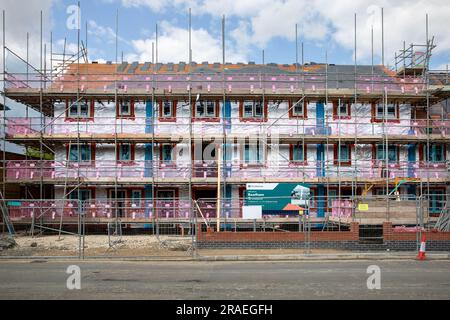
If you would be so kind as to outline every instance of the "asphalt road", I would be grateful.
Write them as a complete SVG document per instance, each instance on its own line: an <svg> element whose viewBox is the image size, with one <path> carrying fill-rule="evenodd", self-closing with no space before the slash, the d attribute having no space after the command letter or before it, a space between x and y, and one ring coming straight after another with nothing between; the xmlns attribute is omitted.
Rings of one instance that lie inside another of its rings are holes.
<svg viewBox="0 0 450 320"><path fill-rule="evenodd" d="M204 299L450 299L450 261L335 261L245 262L160 262L66 261L0 261L0 299ZM69 276L66 272L68 265L79 265L81 273L81 289L67 290L66 281ZM369 290L367 286L367 268L371 265L379 265L381 273L381 289Z"/></svg>

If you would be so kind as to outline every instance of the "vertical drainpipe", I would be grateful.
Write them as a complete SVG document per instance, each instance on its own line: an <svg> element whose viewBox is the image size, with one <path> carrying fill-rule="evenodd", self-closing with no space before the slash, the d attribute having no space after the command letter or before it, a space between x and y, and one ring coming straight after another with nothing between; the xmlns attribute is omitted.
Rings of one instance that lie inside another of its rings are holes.
<svg viewBox="0 0 450 320"><path fill-rule="evenodd" d="M145 147L144 176L145 178L153 176L153 162L152 164L153 156L153 143L146 143ZM145 131L146 134L153 134L154 130L153 121L153 102L150 98L146 102L146 113L145 124L146 122ZM153 202L153 194L152 190L153 184L146 184L144 188L144 193L145 199L152 199ZM145 211L145 215L147 219L150 214L148 206L146 206ZM150 228L150 224L144 224L144 228Z"/></svg>
<svg viewBox="0 0 450 320"><path fill-rule="evenodd" d="M316 103L316 130L319 134L323 134L324 128L324 103L321 101ZM317 177L324 177L324 145L324 143L317 144ZM317 184L317 217L324 217L324 199L325 193L323 184Z"/></svg>

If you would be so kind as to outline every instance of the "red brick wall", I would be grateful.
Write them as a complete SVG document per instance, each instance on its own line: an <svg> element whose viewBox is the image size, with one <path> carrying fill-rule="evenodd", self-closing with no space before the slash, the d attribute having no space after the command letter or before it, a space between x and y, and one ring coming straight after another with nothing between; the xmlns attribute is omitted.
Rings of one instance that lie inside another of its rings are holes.
<svg viewBox="0 0 450 320"><path fill-rule="evenodd" d="M416 232L394 232L392 226L392 222L383 222L383 232L384 240L387 241L413 240L414 242L416 239ZM427 231L429 232L425 232L426 240L435 241L450 240L450 232L433 232Z"/></svg>
<svg viewBox="0 0 450 320"><path fill-rule="evenodd" d="M214 232L211 228L206 232L198 232L198 241L221 242L274 242L305 241L305 233L301 232L232 232L228 231ZM310 241L358 241L359 237L359 227L358 223L351 223L350 231L312 231L310 235ZM199 231L202 228L198 228Z"/></svg>

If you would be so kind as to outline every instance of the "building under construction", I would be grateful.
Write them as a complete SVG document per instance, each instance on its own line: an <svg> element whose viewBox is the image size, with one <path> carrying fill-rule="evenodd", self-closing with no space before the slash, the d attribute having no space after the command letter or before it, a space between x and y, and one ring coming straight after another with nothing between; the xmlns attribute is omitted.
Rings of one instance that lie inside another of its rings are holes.
<svg viewBox="0 0 450 320"><path fill-rule="evenodd" d="M366 210L361 207L359 219L367 211L367 223L381 224L385 221L401 224L416 224L416 205L409 207L404 200L426 196L428 216L437 220L443 211L448 210L446 195L450 193L449 162L450 123L448 102L450 85L448 71L432 71L428 68L435 41L429 38L424 45L412 45L399 51L393 68L382 65L337 65L326 63L296 63L283 65L271 63L181 62L174 63L144 62L97 63L88 61L84 47L74 56L52 54L51 66L34 67L3 44L5 51L27 65L27 72L4 71L4 96L38 112L39 116L20 117L4 111L4 140L38 150L37 157L24 160L7 160L4 154L3 198L11 185L20 186L20 199L7 199L2 206L4 225L65 225L77 220L82 212L86 223L114 221L141 222L148 226L157 219L179 221L190 219L194 215L207 222L211 219L244 219L249 186L267 186L271 184L298 184L309 189L308 204L262 211L262 217L288 221L300 210L308 210L308 216L322 225L336 218L343 223L350 223L357 208L352 200L371 202ZM376 215L370 217L371 209L377 207Z"/></svg>

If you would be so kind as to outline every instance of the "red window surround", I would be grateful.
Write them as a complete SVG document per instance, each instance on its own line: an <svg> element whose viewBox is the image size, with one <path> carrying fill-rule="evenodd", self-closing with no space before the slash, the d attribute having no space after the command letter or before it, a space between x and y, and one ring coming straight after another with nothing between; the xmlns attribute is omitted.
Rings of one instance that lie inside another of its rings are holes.
<svg viewBox="0 0 450 320"><path fill-rule="evenodd" d="M245 167L256 168L260 167L260 168L264 167L267 168L268 166L267 160L268 158L268 148L264 148L263 151L264 155L263 159L265 160L260 163L246 163L245 160L245 145L249 142L246 139L245 143L238 145L240 157L240 168L243 169ZM263 147L262 144L261 147Z"/></svg>
<svg viewBox="0 0 450 320"><path fill-rule="evenodd" d="M294 161L293 158L294 144L290 144L289 147L289 159L291 164L295 165L299 165L303 166L308 164L307 159L307 144L304 144L303 147L303 156L304 160L302 161Z"/></svg>
<svg viewBox="0 0 450 320"><path fill-rule="evenodd" d="M133 187L129 188L119 188L119 190L125 190L127 199L131 199L132 197L132 191L137 191L135 190L141 191L141 199L145 198L144 197L144 188L140 187ZM115 191L115 188L106 188L107 195L108 199L111 199L111 191ZM131 207L130 202L127 202L126 207Z"/></svg>
<svg viewBox="0 0 450 320"><path fill-rule="evenodd" d="M133 165L134 163L135 157L135 153L136 145L134 144L130 144L130 161L120 160L120 148L121 144L119 142L116 146L116 160L117 162L122 164L123 165Z"/></svg>
<svg viewBox="0 0 450 320"><path fill-rule="evenodd" d="M244 100L239 100L239 120L242 122L267 122L268 118L268 102L269 101L265 100L263 110L263 118L245 118L243 117L244 111ZM244 99L247 101L254 100L252 101L257 101L259 100L251 99Z"/></svg>
<svg viewBox="0 0 450 320"><path fill-rule="evenodd" d="M88 187L83 187L79 189L82 190L90 190L91 194L91 198L89 199L94 200L96 199L96 187L92 187L90 186ZM75 190L74 192L76 192Z"/></svg>
<svg viewBox="0 0 450 320"><path fill-rule="evenodd" d="M303 103L303 115L296 115L294 114L293 101L289 99L288 104L289 114L289 118L296 118L303 119L307 119L307 111L308 101L304 100L301 102L299 103Z"/></svg>
<svg viewBox="0 0 450 320"><path fill-rule="evenodd" d="M426 144L422 143L420 144L418 144L419 154L419 165L422 167L427 167L427 164L424 153L426 150ZM447 146L447 144L443 144L443 148L444 158L446 158ZM430 166L433 166L433 163L430 162ZM445 167L445 163L441 165L444 167Z"/></svg>
<svg viewBox="0 0 450 320"><path fill-rule="evenodd" d="M90 145L91 149L91 161L88 162L94 163L95 162L96 150L96 145L95 143L91 143ZM69 158L69 144L66 144L66 159L68 162ZM80 163L82 163L81 160Z"/></svg>
<svg viewBox="0 0 450 320"><path fill-rule="evenodd" d="M349 148L349 161L339 161L338 158L338 149L339 145L338 144L334 144L333 146L334 158L334 165L347 166L351 166L352 160L352 149L354 148L354 144L348 144Z"/></svg>
<svg viewBox="0 0 450 320"><path fill-rule="evenodd" d="M179 198L179 188L173 187L156 187L154 188L155 196L155 200L159 200L157 196L159 190L160 191L174 191L175 200Z"/></svg>
<svg viewBox="0 0 450 320"><path fill-rule="evenodd" d="M179 196L179 188L173 187L155 187L154 190L154 194L155 196L153 200L153 205L155 209L155 214L159 217L163 216L163 214L166 209L166 208L161 207L161 203L158 203L158 201L162 201L164 199L159 199L158 196L158 191L174 191L173 208L174 212L175 210L175 215L179 216L179 200L178 202Z"/></svg>
<svg viewBox="0 0 450 320"><path fill-rule="evenodd" d="M65 117L64 121L67 122L93 122L94 120L95 104L95 100L93 99L89 100L90 105L89 106L89 111L90 117L81 118L75 117L71 117L69 114L69 103L70 103L69 99L65 99Z"/></svg>
<svg viewBox="0 0 450 320"><path fill-rule="evenodd" d="M124 119L135 120L135 103L133 99L131 99L129 100L130 104L130 115L120 115L120 106L123 100L124 99L121 99L117 101L116 108L116 118Z"/></svg>
<svg viewBox="0 0 450 320"><path fill-rule="evenodd" d="M195 100L193 100L191 104L192 114L192 121L196 121L213 122L220 122L219 113L220 105L219 100L215 100L215 116L213 117L197 117L196 114ZM209 101L213 101L211 100L206 100Z"/></svg>
<svg viewBox="0 0 450 320"><path fill-rule="evenodd" d="M175 163L176 157L176 153L175 151L176 145L175 143L170 145L172 145L172 163L166 164L168 163L164 163L166 167L176 167L176 161ZM160 167L162 166L163 162L163 145L166 145L163 143L159 145L159 153ZM194 156L194 152L192 152L192 159Z"/></svg>
<svg viewBox="0 0 450 320"><path fill-rule="evenodd" d="M344 119L351 119L351 103L349 102L341 102L341 104L346 104L347 106L347 114L345 115L339 115L338 108L338 101L333 101L333 120Z"/></svg>
<svg viewBox="0 0 450 320"><path fill-rule="evenodd" d="M372 166L376 164L377 160L376 158L377 152L377 144L372 143ZM399 145L395 145L397 149L397 162L395 163L389 163L392 164L390 165L395 164L396 167L400 167L400 147ZM391 144L390 146L392 146Z"/></svg>
<svg viewBox="0 0 450 320"><path fill-rule="evenodd" d="M171 100L172 102L172 116L170 117L162 117L163 111L163 100L162 99L158 101L159 111L159 116L158 120L161 122L176 122L176 118L177 100Z"/></svg>
<svg viewBox="0 0 450 320"><path fill-rule="evenodd" d="M396 119L387 119L385 120L377 118L376 110L377 106L377 103L373 102L371 108L371 122L374 123L380 123L384 122L391 123L400 123L400 119L399 102L396 102Z"/></svg>

